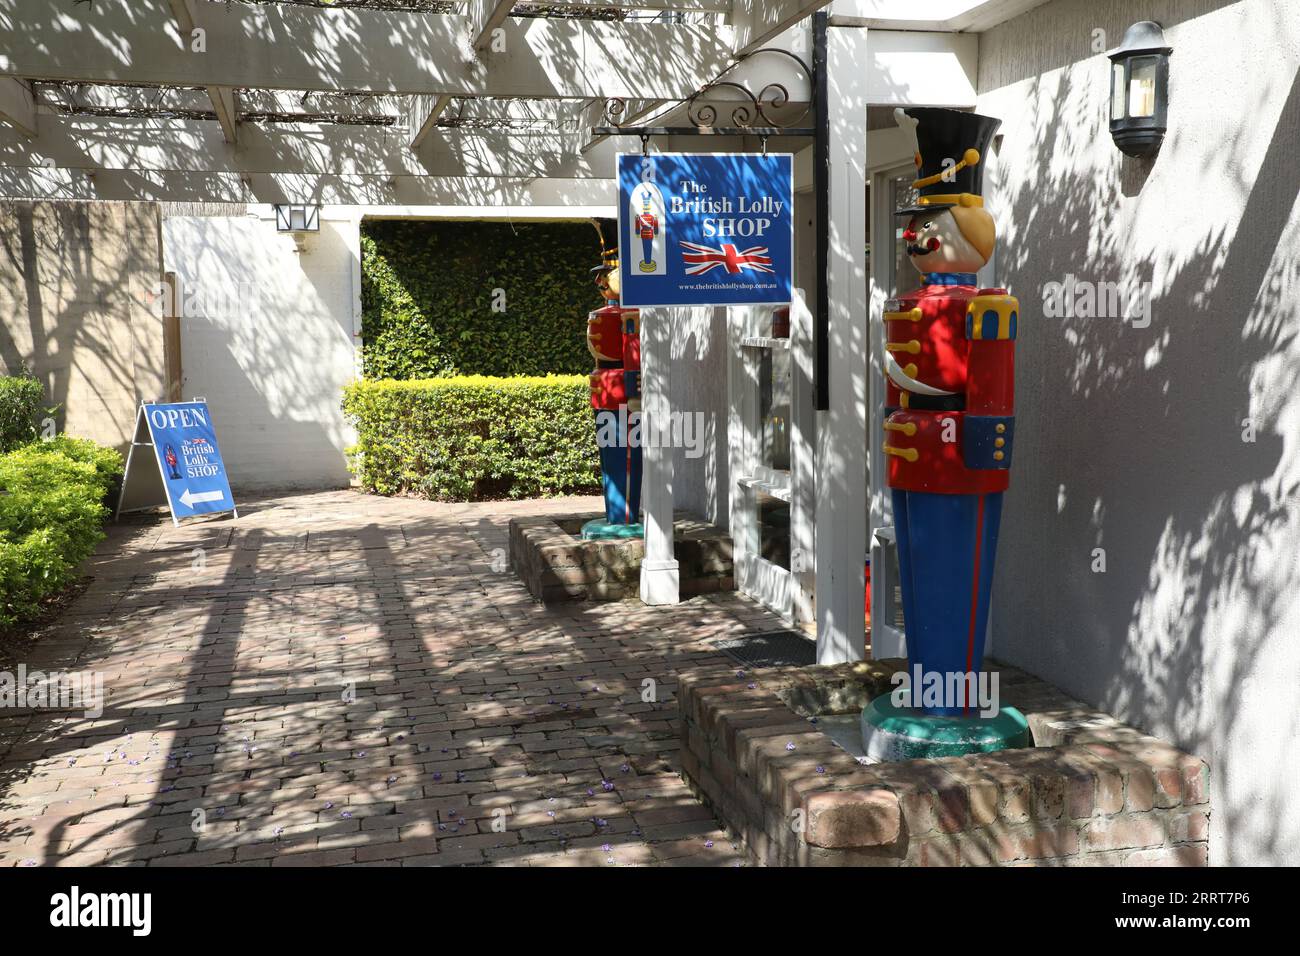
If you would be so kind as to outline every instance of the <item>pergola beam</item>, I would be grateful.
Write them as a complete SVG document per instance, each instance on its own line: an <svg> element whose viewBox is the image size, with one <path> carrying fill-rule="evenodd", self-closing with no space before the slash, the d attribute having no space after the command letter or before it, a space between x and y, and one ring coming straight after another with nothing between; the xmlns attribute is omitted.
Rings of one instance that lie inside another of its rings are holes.
<svg viewBox="0 0 1300 956"><path fill-rule="evenodd" d="M734 0L549 0L548 6L562 6L568 9L590 11L602 11L611 8L617 8L632 11L643 11L718 14L731 14Z"/></svg>
<svg viewBox="0 0 1300 956"><path fill-rule="evenodd" d="M191 34L198 24L194 8L193 0L168 0L180 32L184 36Z"/></svg>
<svg viewBox="0 0 1300 956"><path fill-rule="evenodd" d="M237 106L237 93L229 87L207 87L207 92L212 104L225 141L234 144L237 140L236 124L238 115Z"/></svg>
<svg viewBox="0 0 1300 956"><path fill-rule="evenodd" d="M236 124L238 119L235 93L230 87L207 85L206 91L223 132L225 142L234 144L237 140ZM193 0L168 0L180 34L183 46L199 25Z"/></svg>
<svg viewBox="0 0 1300 956"><path fill-rule="evenodd" d="M830 0L734 0L732 22L735 30L734 47L737 56L752 52L808 16L829 5Z"/></svg>
<svg viewBox="0 0 1300 956"><path fill-rule="evenodd" d="M130 87L99 84L73 87L36 83L33 90L38 111L43 107L60 112L116 110L123 112L123 122L129 122L132 114L216 112L206 88L150 87ZM304 94L288 91L236 90L236 108L241 118L251 113L289 115L300 115L305 119L316 116L320 122L327 122L329 117L344 115L361 120L380 120L405 121L404 106L415 98L404 99L396 96L355 96L319 93Z"/></svg>
<svg viewBox="0 0 1300 956"><path fill-rule="evenodd" d="M183 172L190 175L218 173L237 175L270 174L402 177L407 176L559 177L572 178L608 176L613 146L583 154L580 148L589 135L587 130L464 130L435 128L416 152L405 148L406 131L385 126L294 123L246 123L241 126L239 149L227 149L219 126L207 120L149 117L128 120L112 117L48 114L43 116L40 146L12 132L0 129L0 167L59 167L91 174L112 170L148 175L155 172Z"/></svg>
<svg viewBox="0 0 1300 956"><path fill-rule="evenodd" d="M472 30L473 36L472 45L475 51L481 52L489 47L493 34L507 19L514 5L514 0L469 0L469 9L472 22Z"/></svg>
<svg viewBox="0 0 1300 956"><path fill-rule="evenodd" d="M87 83L108 82L314 91L573 98L609 97L682 99L723 70L733 55L730 27L564 18L508 18L501 24L506 46L475 68L468 65L469 21L468 17L358 8L334 8L287 4L230 4L192 0L188 7L205 31L206 53L159 32L159 22L177 22L171 0L100 0L92 5L67 8L44 0L0 0L0 75Z"/></svg>
<svg viewBox="0 0 1300 956"><path fill-rule="evenodd" d="M418 96L413 99L408 117L408 124L411 134L408 145L412 150L417 149L435 127L440 117L444 113L452 98L448 93L435 96Z"/></svg>
<svg viewBox="0 0 1300 956"><path fill-rule="evenodd" d="M691 12L696 23L509 16L514 4L496 0L470 0L467 15L278 3L226 3L221 0L103 0L64 7L41 0L0 0L0 97L5 119L29 137L41 116L41 154L8 128L0 128L0 162L21 171L41 167L72 170L75 183L104 173L122 184L177 181L175 174L221 177L361 177L387 182L435 177L606 177L611 153L627 144L589 139L608 100L626 101L622 122L663 114L722 74L750 85L770 78L770 61L753 58L736 65L735 50L754 49L828 0L627 0L616 5L627 9ZM733 15L734 25L706 21L724 10ZM576 10L610 5L576 1L564 5Z"/></svg>
<svg viewBox="0 0 1300 956"><path fill-rule="evenodd" d="M35 103L31 89L22 80L11 77L0 77L0 120L9 124L25 137L33 138L37 136L37 127Z"/></svg>
<svg viewBox="0 0 1300 956"><path fill-rule="evenodd" d="M19 169L0 167L0 198L67 200L155 201L219 203L242 202L315 202L325 204L391 206L484 206L517 205L571 207L615 204L617 192L611 180L555 178L411 177L262 174L241 176L223 172L200 177L185 171L144 172L132 170L103 170L90 177L82 171L33 167Z"/></svg>

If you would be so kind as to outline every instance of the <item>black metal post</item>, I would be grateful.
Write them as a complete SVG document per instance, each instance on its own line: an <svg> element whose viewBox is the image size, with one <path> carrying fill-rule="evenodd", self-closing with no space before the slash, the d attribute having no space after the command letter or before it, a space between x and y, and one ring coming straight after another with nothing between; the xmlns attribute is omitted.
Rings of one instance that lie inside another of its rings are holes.
<svg viewBox="0 0 1300 956"><path fill-rule="evenodd" d="M823 10L814 14L813 33L813 60L815 127L813 174L813 186L816 198L816 310L814 318L815 383L815 408L820 411L828 410L830 402L829 375L829 259L830 171L827 51L828 14Z"/></svg>
<svg viewBox="0 0 1300 956"><path fill-rule="evenodd" d="M697 136L730 137L755 136L766 138L795 137L811 138L817 134L814 128L794 127L711 127L689 126L600 126L591 128L591 135L596 136L648 136L655 137L678 136Z"/></svg>

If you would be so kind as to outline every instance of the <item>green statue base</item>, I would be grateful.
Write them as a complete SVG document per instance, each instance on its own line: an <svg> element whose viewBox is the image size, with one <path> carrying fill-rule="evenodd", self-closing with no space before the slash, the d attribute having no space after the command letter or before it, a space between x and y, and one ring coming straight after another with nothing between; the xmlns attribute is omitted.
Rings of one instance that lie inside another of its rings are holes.
<svg viewBox="0 0 1300 956"><path fill-rule="evenodd" d="M581 539L585 541L596 540L616 540L644 538L644 527L642 523L630 524L612 524L603 519L594 519L583 525L580 534Z"/></svg>
<svg viewBox="0 0 1300 956"><path fill-rule="evenodd" d="M1032 747L1033 742L1027 721L1020 711L1012 707L1004 707L993 717L970 716L954 717L931 716L917 709L896 707L888 693L875 699L862 712L861 723L864 751L868 757L884 762L891 762L925 758L956 756L973 753Z"/></svg>

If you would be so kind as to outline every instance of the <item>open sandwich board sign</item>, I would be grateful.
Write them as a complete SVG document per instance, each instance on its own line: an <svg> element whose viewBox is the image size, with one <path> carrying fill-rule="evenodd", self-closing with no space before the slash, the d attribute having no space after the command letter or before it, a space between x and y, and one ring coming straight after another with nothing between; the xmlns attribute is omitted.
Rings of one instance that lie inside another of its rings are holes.
<svg viewBox="0 0 1300 956"><path fill-rule="evenodd" d="M174 524L179 526L180 519L228 512L238 518L207 402L201 399L188 402L170 403L142 403L139 409L116 513L146 510L166 503L170 508ZM145 448L151 448L157 472L144 460Z"/></svg>

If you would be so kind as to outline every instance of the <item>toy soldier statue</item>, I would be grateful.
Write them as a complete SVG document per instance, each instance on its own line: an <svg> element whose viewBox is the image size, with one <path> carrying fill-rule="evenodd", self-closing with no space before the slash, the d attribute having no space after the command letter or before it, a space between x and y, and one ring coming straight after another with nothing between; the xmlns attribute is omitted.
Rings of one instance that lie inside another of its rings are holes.
<svg viewBox="0 0 1300 956"><path fill-rule="evenodd" d="M883 697L866 709L863 724L869 754L915 756L997 749L1029 743L1023 717L1009 707L993 718L975 694L981 668L1003 493L1007 487L1014 437L1014 348L1018 317L1018 301L1001 288L977 289L976 273L992 257L996 227L982 200L982 174L998 119L947 109L915 108L896 111L901 125L916 128L917 204L897 211L908 220L903 234L909 257L922 276L922 286L885 303L886 418L883 437L898 552L912 709L890 711ZM945 723L937 718L966 718Z"/></svg>
<svg viewBox="0 0 1300 956"><path fill-rule="evenodd" d="M603 255L604 263L596 269L597 284L606 300L606 305L588 315L587 346L598 364L590 377L606 509L605 519L589 522L582 530L582 538L640 537L643 533L639 515L643 448L629 433L639 432L640 386L639 310L620 308L618 253L608 250Z"/></svg>

